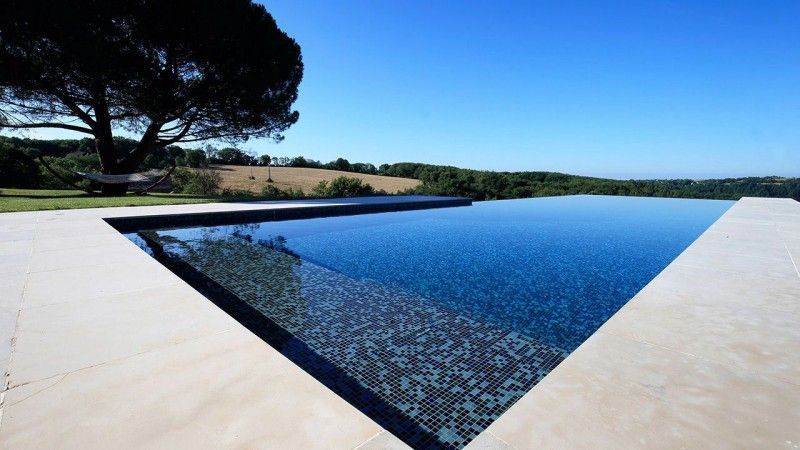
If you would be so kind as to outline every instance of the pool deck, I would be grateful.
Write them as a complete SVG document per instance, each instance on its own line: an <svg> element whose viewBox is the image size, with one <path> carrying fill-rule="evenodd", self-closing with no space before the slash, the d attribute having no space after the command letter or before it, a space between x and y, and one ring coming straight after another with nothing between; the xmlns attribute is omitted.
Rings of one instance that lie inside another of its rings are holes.
<svg viewBox="0 0 800 450"><path fill-rule="evenodd" d="M7 370L0 420L0 448L323 448L398 449L406 446L278 353L121 235L103 219L148 216L166 224L191 214L193 219L218 224L222 212L278 218L307 216L315 208L330 208L327 213L349 214L384 210L448 206L453 199L414 197L377 198L299 202L233 203L51 211L0 214L0 362ZM800 215L800 203L791 200L745 198L739 201L597 332L471 444L468 448L800 448ZM115 225L142 223L116 220Z"/></svg>

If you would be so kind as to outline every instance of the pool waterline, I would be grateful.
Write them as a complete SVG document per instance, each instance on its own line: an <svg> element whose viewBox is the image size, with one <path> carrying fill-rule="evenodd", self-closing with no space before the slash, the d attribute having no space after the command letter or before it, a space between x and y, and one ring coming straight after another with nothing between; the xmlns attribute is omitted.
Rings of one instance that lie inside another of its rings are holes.
<svg viewBox="0 0 800 450"><path fill-rule="evenodd" d="M716 201L580 196L477 203L473 207L340 217L207 228L164 230L149 234L150 243L163 249L162 261L195 286L212 286L229 297L229 310L237 301L268 322L265 340L403 440L415 446L459 447L465 445L552 369L682 251L733 203ZM210 298L221 295L205 292Z"/></svg>

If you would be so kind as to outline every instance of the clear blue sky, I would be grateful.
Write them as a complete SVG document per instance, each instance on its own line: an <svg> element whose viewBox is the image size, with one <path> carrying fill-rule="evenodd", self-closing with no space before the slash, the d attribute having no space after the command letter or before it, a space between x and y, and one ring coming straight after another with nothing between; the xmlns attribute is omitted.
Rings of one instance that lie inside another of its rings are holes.
<svg viewBox="0 0 800 450"><path fill-rule="evenodd" d="M353 161L389 162L419 161L485 169L514 170L555 170L572 173L621 177L753 175L800 175L800 1L701 2L635 1L630 2L436 1L322 1L280 0L265 3L279 25L302 45L306 70L297 107L302 117L279 146L251 142L253 150L283 155L301 154L326 161L341 155Z"/></svg>
<svg viewBox="0 0 800 450"><path fill-rule="evenodd" d="M285 142L250 141L243 146L261 153L284 156L302 155L325 161L341 156L350 160L376 163L414 161L496 170L553 170L578 174L618 177L699 177L753 175L800 175L800 1L701 2L635 1L629 2L437 1L329 1L279 0L266 3L280 26L301 44L306 69L298 103L300 122L287 132Z"/></svg>

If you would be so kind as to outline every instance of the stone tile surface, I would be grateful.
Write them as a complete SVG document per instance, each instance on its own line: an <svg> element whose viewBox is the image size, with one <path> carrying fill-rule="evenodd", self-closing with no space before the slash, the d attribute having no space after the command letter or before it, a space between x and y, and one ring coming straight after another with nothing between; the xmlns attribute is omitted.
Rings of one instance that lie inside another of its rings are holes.
<svg viewBox="0 0 800 450"><path fill-rule="evenodd" d="M0 257L5 257L10 255L29 254L33 243L31 240L25 240L23 241L6 241L0 242Z"/></svg>
<svg viewBox="0 0 800 450"><path fill-rule="evenodd" d="M123 241L115 239L105 245L95 246L82 246L73 248L46 250L38 249L30 258L29 271L33 273L56 270L61 270L81 267L102 266L112 264L143 262L151 258L143 252L130 251L132 245L127 239Z"/></svg>
<svg viewBox="0 0 800 450"><path fill-rule="evenodd" d="M655 278L640 294L647 292L656 292L661 296L671 295L675 298L681 296L691 296L691 303L695 305L703 305L741 307L763 307L791 313L800 313L800 278L775 279L756 273L733 274L716 270L710 267L703 268L675 265ZM635 305L639 301L635 296L630 304Z"/></svg>
<svg viewBox="0 0 800 450"><path fill-rule="evenodd" d="M13 340L16 330L16 326L19 310L15 308L4 307L0 307L0 363L5 369L11 359ZM5 387L5 383L3 383L0 389Z"/></svg>
<svg viewBox="0 0 800 450"><path fill-rule="evenodd" d="M689 292L661 291L657 289L646 288L611 320L602 327L602 331L667 348L727 365L736 366L784 380L800 384L800 329L797 316L778 309L730 303L694 301L694 295ZM796 303L800 297L795 297Z"/></svg>
<svg viewBox="0 0 800 450"><path fill-rule="evenodd" d="M165 268L154 261L141 260L135 263L118 263L85 267L78 266L65 269L33 273L29 274L23 302L23 308L29 308L64 302L78 302L110 295L139 290L143 287L164 287L181 281ZM129 251L137 251L134 247Z"/></svg>
<svg viewBox="0 0 800 450"><path fill-rule="evenodd" d="M7 275L14 275L25 274L28 269L28 264L30 259L30 255L26 253L19 253L21 254L4 255L0 256L0 276Z"/></svg>
<svg viewBox="0 0 800 450"><path fill-rule="evenodd" d="M383 431L366 442L355 448L358 450L409 450L412 448L387 431Z"/></svg>
<svg viewBox="0 0 800 450"><path fill-rule="evenodd" d="M490 432L486 431L468 444L465 448L467 450L511 450L515 448L498 438Z"/></svg>
<svg viewBox="0 0 800 450"><path fill-rule="evenodd" d="M170 286L152 288L82 300L77 308L74 302L64 302L21 310L16 332L16 349L11 366L10 387L71 372L102 363L120 359L195 338L216 333L236 327L238 323L216 307L194 290L183 284L175 284Z"/></svg>
<svg viewBox="0 0 800 450"><path fill-rule="evenodd" d="M0 432L0 447L17 449L76 448L243 448L308 449L353 448L379 432L378 426L246 330L239 328L166 347L10 389L7 393Z"/></svg>

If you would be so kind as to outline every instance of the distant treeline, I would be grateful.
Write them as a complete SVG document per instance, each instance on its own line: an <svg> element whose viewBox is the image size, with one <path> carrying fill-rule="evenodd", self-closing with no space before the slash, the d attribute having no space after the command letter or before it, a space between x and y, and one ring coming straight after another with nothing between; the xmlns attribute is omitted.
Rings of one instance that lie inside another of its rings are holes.
<svg viewBox="0 0 800 450"><path fill-rule="evenodd" d="M166 167L174 161L180 166L204 167L210 164L257 165L315 168L418 179L422 185L405 192L417 194L466 196L478 200L503 199L580 194L591 194L726 199L737 199L743 196L764 197L789 197L800 200L800 178L756 177L698 180L683 179L663 180L616 180L537 171L515 172L493 172L418 163L403 163L376 165L368 163L352 163L342 158L325 163L301 156L295 157L256 155L234 147L219 148L211 146L195 149L169 146L145 159L144 168ZM39 140L0 136L0 187L57 187L59 182L54 180L31 160L31 155L40 154L47 157L51 164L65 170L99 170L99 164L94 153L93 139L67 140ZM121 154L128 152L136 145L136 141L124 138L115 138L116 147Z"/></svg>
<svg viewBox="0 0 800 450"><path fill-rule="evenodd" d="M766 177L756 177L698 180L683 179L663 180L617 180L571 175L553 172L503 172L483 171L417 163L396 163L382 171L383 175L413 178L422 181L422 185L412 191L420 194L466 196L478 200L521 198L544 196L588 194L720 199L738 199L743 196L766 197L789 197L800 200L800 178Z"/></svg>
<svg viewBox="0 0 800 450"><path fill-rule="evenodd" d="M175 144L161 149L148 157L143 164L144 168L155 168L168 166L175 160L179 166L199 167L207 164L250 165L264 166L268 165L292 167L317 168L369 174L379 174L381 169L370 163L351 163L342 157L326 163L301 156L288 157L282 156L257 155L235 147L217 147L210 145L199 148L184 148ZM45 157L60 158L78 158L95 154L94 140L90 138L79 139L45 140L0 136L0 148L15 149L33 155L40 154ZM114 140L116 149L120 156L130 152L138 143L134 140L117 136ZM91 164L93 160L85 160L84 164ZM99 169L99 162L93 162ZM390 167L386 163L382 168Z"/></svg>

